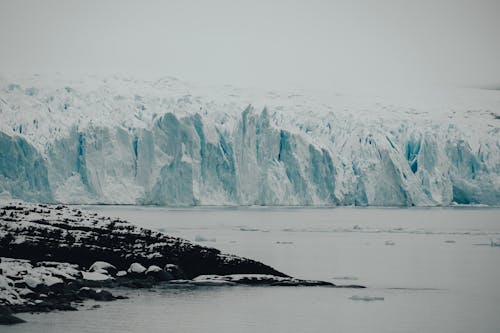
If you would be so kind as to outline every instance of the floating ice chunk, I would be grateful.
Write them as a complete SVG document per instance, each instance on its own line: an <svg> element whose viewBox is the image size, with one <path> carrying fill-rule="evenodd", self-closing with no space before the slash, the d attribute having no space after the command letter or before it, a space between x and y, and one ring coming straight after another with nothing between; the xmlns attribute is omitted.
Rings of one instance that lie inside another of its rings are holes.
<svg viewBox="0 0 500 333"><path fill-rule="evenodd" d="M385 245L390 246L394 246L395 244L396 243L390 240L389 241L385 241Z"/></svg>
<svg viewBox="0 0 500 333"><path fill-rule="evenodd" d="M255 228L244 227L240 227L239 230L242 231L259 231L259 229Z"/></svg>
<svg viewBox="0 0 500 333"><path fill-rule="evenodd" d="M495 239L497 240L490 239L490 245L493 247L500 247L500 239Z"/></svg>
<svg viewBox="0 0 500 333"><path fill-rule="evenodd" d="M455 240L445 240L445 243L451 243L449 244L453 243L457 243L456 242Z"/></svg>
<svg viewBox="0 0 500 333"><path fill-rule="evenodd" d="M200 235L196 235L195 237L195 241L198 242L216 242L216 238L206 238Z"/></svg>
<svg viewBox="0 0 500 333"><path fill-rule="evenodd" d="M362 296L358 295L354 295L348 298L355 301L363 301L367 302L374 301L384 301L384 297L372 296L366 296L368 295Z"/></svg>
<svg viewBox="0 0 500 333"><path fill-rule="evenodd" d="M353 276L337 276L332 278L335 280L358 280L358 278Z"/></svg>

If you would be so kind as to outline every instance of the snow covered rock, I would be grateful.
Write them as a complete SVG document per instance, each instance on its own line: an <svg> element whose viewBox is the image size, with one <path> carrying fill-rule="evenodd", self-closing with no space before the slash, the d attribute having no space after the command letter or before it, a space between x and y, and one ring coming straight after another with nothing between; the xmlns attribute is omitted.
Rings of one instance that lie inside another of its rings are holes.
<svg viewBox="0 0 500 333"><path fill-rule="evenodd" d="M129 273L138 274L142 274L146 272L146 268L142 265L139 263L132 263L127 271Z"/></svg>
<svg viewBox="0 0 500 333"><path fill-rule="evenodd" d="M108 292L101 293L95 291L88 287L80 288L86 282L101 282L105 279L110 279L110 277L101 273L93 272L81 272L76 265L72 264L52 261L38 262L34 264L27 260L2 257L0 263L0 307L7 306L15 312L44 312L54 310L76 310L72 303L79 301L83 298L91 298L97 300L112 300L118 298L113 296ZM9 324L11 319L7 314L4 318L0 312L0 323L5 320ZM78 291L80 289L86 289L86 294Z"/></svg>
<svg viewBox="0 0 500 333"><path fill-rule="evenodd" d="M123 277L127 275L127 272L123 270L119 271L118 271L116 275L118 277Z"/></svg>
<svg viewBox="0 0 500 333"><path fill-rule="evenodd" d="M102 261L98 261L96 262L90 266L89 271L90 272L94 272L99 273L112 275L112 276L116 275L117 271L116 267L112 265L109 263Z"/></svg>
<svg viewBox="0 0 500 333"><path fill-rule="evenodd" d="M154 273L162 271L162 270L159 266L153 265L151 265L151 267L150 265L146 271L146 274L150 273Z"/></svg>
<svg viewBox="0 0 500 333"><path fill-rule="evenodd" d="M113 279L113 277L112 277L106 273L94 272L83 272L83 279L89 281L105 281Z"/></svg>

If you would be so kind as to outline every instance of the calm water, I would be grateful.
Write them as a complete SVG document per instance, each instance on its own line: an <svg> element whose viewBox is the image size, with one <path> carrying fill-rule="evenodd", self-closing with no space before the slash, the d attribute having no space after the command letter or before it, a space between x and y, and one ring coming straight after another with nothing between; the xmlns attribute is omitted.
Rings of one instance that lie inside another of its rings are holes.
<svg viewBox="0 0 500 333"><path fill-rule="evenodd" d="M89 310L94 303L87 303L85 308L77 312L59 312L46 314L20 315L30 323L2 329L7 332L277 332L500 332L500 247L489 247L490 239L500 238L500 209L474 208L425 209L349 208L308 209L296 208L210 208L172 209L149 207L85 206L102 214L124 218L141 226L156 229L229 252L259 260L293 276L332 281L339 284L365 284L367 290L356 290L323 288L237 287L159 288L148 291L120 290L131 299L101 304L101 309ZM378 301L358 301L350 299L353 295L385 298Z"/></svg>

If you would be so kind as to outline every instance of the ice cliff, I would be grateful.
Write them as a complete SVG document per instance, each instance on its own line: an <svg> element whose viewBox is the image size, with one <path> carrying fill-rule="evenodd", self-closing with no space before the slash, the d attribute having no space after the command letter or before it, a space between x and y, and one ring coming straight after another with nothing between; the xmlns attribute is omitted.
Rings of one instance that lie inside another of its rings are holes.
<svg viewBox="0 0 500 333"><path fill-rule="evenodd" d="M0 196L43 202L178 205L350 205L422 206L477 203L491 205L500 205L500 91L463 89L442 97L437 94L409 102L331 93L305 94L244 90L227 86L217 89L191 85L173 78L148 81L117 77L69 79L36 76L0 79Z"/></svg>

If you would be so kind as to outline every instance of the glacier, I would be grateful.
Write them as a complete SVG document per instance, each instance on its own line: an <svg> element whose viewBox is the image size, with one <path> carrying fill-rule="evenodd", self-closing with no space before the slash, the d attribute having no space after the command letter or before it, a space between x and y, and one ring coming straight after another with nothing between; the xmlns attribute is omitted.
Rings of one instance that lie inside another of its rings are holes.
<svg viewBox="0 0 500 333"><path fill-rule="evenodd" d="M195 205L320 205L439 206L454 204L500 205L500 92L465 88L444 94L440 92L411 101L326 92L302 93L243 89L230 86L216 87L198 86L169 77L153 80L141 80L116 76L106 77L90 76L73 79L56 76L33 75L21 77L0 77L0 197L45 202L186 206Z"/></svg>

